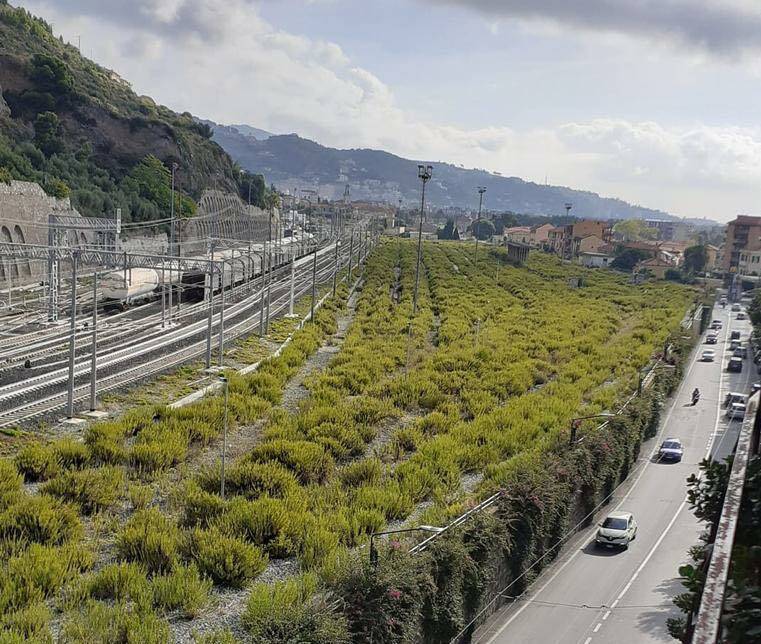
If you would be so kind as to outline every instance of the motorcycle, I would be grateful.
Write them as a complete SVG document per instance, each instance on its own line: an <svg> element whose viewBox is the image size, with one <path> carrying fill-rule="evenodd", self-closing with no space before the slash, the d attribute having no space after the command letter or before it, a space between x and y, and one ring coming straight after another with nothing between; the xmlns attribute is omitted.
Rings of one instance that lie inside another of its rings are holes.
<svg viewBox="0 0 761 644"><path fill-rule="evenodd" d="M698 391L694 391L692 395L692 406L695 406L698 402L700 398L700 392Z"/></svg>

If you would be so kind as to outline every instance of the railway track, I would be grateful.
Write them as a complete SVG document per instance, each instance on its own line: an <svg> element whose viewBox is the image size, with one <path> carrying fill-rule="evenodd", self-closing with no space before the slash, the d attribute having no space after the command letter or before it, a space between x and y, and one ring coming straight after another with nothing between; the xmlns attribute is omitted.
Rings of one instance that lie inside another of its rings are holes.
<svg viewBox="0 0 761 644"><path fill-rule="evenodd" d="M98 393L114 390L139 380L171 369L203 355L206 350L206 320L198 320L183 327L160 333L148 339L142 338L137 342L98 354ZM67 402L68 369L62 368L0 387L0 427L14 426L47 416L65 409ZM249 334L258 328L260 307L264 290L260 288L255 293L225 309L225 343ZM74 406L89 399L90 355L75 364ZM279 315L288 307L290 293L290 269L286 266L288 275L272 284L271 316ZM298 298L311 292L311 262L306 262L297 268L295 293ZM328 249L318 259L317 282L322 283L332 279L334 264L333 252ZM215 322L217 329L213 344L215 348L219 324ZM346 265L346 258L341 256L340 266ZM208 311L205 304L202 311Z"/></svg>

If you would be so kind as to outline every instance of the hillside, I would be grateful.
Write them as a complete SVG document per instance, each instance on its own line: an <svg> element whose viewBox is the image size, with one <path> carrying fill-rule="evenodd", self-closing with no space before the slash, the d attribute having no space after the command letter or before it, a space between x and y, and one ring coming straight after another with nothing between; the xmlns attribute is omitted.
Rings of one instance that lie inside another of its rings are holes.
<svg viewBox="0 0 761 644"><path fill-rule="evenodd" d="M321 196L340 199L348 182L351 187L351 198L395 202L400 198L409 203L416 203L419 198L420 186L417 177L417 161L402 158L383 151L368 149L343 150L326 147L295 135L273 136L263 139L252 136L240 126L222 126L210 123L214 131L214 139L245 169L263 174L280 189L319 185ZM435 162L434 179L429 183L428 194L432 205L440 207L450 206L472 208L477 203L476 186L486 186L488 208L494 210L508 210L528 214L565 214L565 202L573 202L573 215L596 218L676 218L664 212L630 204L618 199L602 197L596 193L557 186L545 186L513 177L504 177L480 170L464 169L450 164Z"/></svg>
<svg viewBox="0 0 761 644"><path fill-rule="evenodd" d="M51 195L70 196L73 204L85 215L107 215L121 206L125 220L149 221L166 217L170 206L169 168L177 162L176 187L186 196L177 204L185 214L193 210L194 202L205 188L214 185L247 194L248 180L224 150L211 140L211 130L188 114L178 114L131 90L129 84L113 72L81 56L76 48L55 37L49 25L20 8L14 8L0 1L0 178L36 181ZM255 198L262 200L264 191L263 180L257 177Z"/></svg>

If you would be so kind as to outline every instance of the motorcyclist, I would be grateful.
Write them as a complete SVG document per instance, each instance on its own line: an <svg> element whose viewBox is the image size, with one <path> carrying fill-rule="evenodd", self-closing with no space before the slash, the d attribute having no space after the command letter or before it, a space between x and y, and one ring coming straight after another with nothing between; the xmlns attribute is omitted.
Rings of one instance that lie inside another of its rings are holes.
<svg viewBox="0 0 761 644"><path fill-rule="evenodd" d="M700 396L700 392L698 388L695 388L693 392L692 393L692 399L693 405L696 404L699 400Z"/></svg>

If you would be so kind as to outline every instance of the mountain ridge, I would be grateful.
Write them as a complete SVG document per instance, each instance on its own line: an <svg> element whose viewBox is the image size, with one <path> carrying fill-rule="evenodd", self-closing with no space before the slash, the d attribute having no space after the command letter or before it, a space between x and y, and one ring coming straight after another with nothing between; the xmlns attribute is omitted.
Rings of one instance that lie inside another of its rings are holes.
<svg viewBox="0 0 761 644"><path fill-rule="evenodd" d="M508 210L525 214L558 215L565 214L565 203L573 203L572 214L581 217L608 219L663 219L677 221L681 218L661 210L628 203L620 199L602 196L594 192L562 186L542 185L515 177L506 177L478 169L465 169L451 163L410 160L386 151L363 148L338 149L325 146L295 134L273 135L261 140L243 134L237 126L226 126L207 121L213 132L213 139L223 148L246 170L263 174L280 189L310 188L318 190L322 197L337 199L343 197L345 186L349 184L352 198L376 201L416 203L419 198L420 188L417 172L418 162L434 165L433 178L427 188L427 198L432 207L475 208L478 201L476 186L485 186L487 190L485 204L489 210Z"/></svg>

